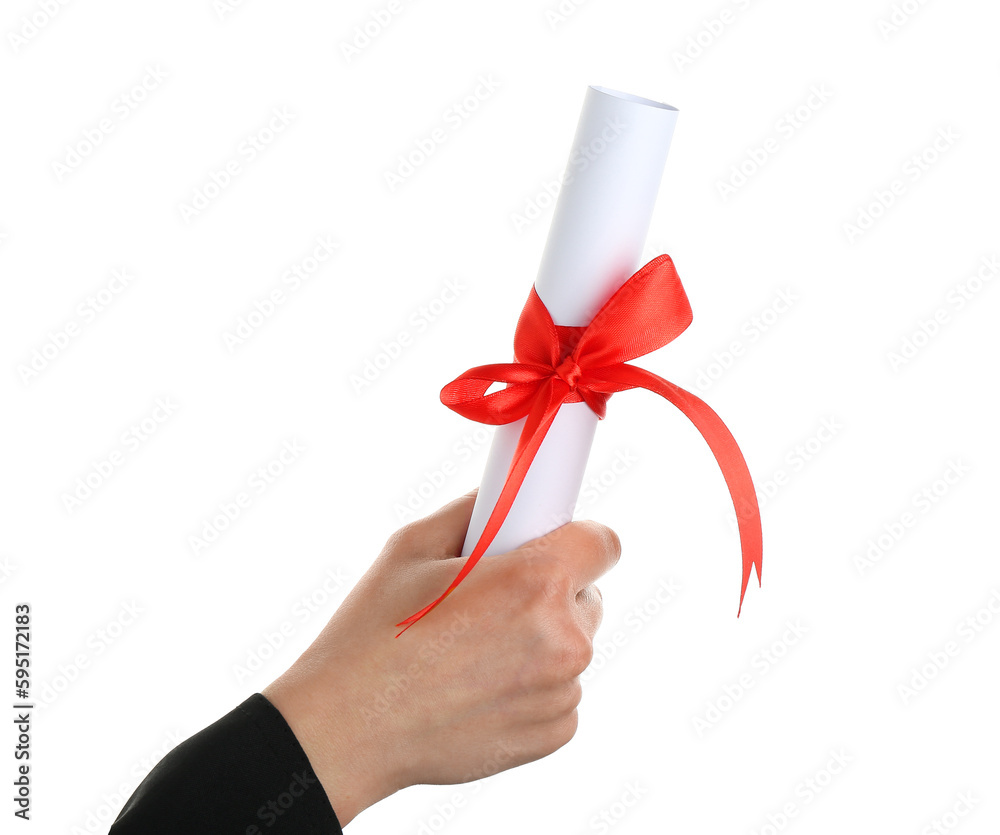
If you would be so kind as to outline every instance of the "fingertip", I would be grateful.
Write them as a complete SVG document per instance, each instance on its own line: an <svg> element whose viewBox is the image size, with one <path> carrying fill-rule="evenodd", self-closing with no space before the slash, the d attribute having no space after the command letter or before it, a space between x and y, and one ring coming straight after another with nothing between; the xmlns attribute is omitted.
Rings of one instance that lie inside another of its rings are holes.
<svg viewBox="0 0 1000 835"><path fill-rule="evenodd" d="M622 545L620 537L615 530L607 526L603 526L610 540L611 553L613 558L611 563L612 567L617 564L621 557L622 553Z"/></svg>
<svg viewBox="0 0 1000 835"><path fill-rule="evenodd" d="M594 540L601 551L607 558L609 569L617 564L622 554L622 547L620 538L616 531L610 527L594 520L582 520L571 524L580 526L587 536Z"/></svg>
<svg viewBox="0 0 1000 835"><path fill-rule="evenodd" d="M607 526L592 520L581 520L568 523L541 538L525 544L521 550L535 548L548 558L557 560L566 566L579 590L597 580L617 564L622 552L620 539L615 531Z"/></svg>

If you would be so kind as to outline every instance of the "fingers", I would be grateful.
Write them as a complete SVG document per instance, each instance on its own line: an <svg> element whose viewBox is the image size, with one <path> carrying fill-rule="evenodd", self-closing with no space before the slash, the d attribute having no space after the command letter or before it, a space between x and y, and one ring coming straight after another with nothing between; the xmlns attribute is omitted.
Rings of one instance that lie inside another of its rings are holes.
<svg viewBox="0 0 1000 835"><path fill-rule="evenodd" d="M477 488L456 499L424 518L404 526L390 539L388 548L394 551L398 550L406 552L403 556L437 559L453 558L460 555L468 529L478 490Z"/></svg>
<svg viewBox="0 0 1000 835"><path fill-rule="evenodd" d="M603 606L601 594L597 586L591 584L576 594L577 614L578 622L586 635L592 640L596 634L603 617Z"/></svg>
<svg viewBox="0 0 1000 835"><path fill-rule="evenodd" d="M519 549L532 559L556 564L551 566L557 573L568 577L574 593L582 591L614 567L621 555L621 545L618 536L612 529L593 521L578 521L569 523L540 538L527 543Z"/></svg>

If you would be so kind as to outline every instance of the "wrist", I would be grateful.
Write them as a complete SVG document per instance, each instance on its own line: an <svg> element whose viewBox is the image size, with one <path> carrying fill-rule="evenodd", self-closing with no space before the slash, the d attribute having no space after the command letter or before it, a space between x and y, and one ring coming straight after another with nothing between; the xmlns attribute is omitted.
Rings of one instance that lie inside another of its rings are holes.
<svg viewBox="0 0 1000 835"><path fill-rule="evenodd" d="M277 708L294 733L326 793L341 825L345 826L365 809L401 788L384 756L389 747L378 738L377 731L352 704L357 705L359 701L341 697L334 687L325 686L308 673L301 673L293 667L261 692Z"/></svg>

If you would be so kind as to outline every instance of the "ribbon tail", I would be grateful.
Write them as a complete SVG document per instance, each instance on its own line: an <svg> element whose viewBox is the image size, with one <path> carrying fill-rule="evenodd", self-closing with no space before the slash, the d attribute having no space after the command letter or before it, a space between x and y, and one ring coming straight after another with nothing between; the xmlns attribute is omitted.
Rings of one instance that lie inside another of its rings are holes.
<svg viewBox="0 0 1000 835"><path fill-rule="evenodd" d="M640 387L660 395L675 405L694 425L704 437L717 461L727 484L736 512L742 551L742 578L739 615L750 578L752 569L756 569L759 585L761 581L762 559L762 534L760 513L753 481L743 455L734 437L717 413L700 398L651 372L635 366L622 364L604 368L595 373L603 382L612 383L611 392Z"/></svg>
<svg viewBox="0 0 1000 835"><path fill-rule="evenodd" d="M504 485L477 543L459 572L448 588L432 603L397 624L403 628L396 638L439 605L468 575L485 553L499 531L505 520L534 458L569 391L569 387L561 381L555 381L548 388L547 397L539 397L529 413L519 438Z"/></svg>

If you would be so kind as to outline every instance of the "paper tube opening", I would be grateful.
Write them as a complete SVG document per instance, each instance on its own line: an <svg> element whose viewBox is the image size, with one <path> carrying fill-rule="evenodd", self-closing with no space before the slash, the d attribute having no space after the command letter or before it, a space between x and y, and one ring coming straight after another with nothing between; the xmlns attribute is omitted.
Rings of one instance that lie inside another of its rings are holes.
<svg viewBox="0 0 1000 835"><path fill-rule="evenodd" d="M648 99L642 97L596 85L590 85L590 89L594 90L601 93L628 101L645 105L673 111L678 109L668 104Z"/></svg>

